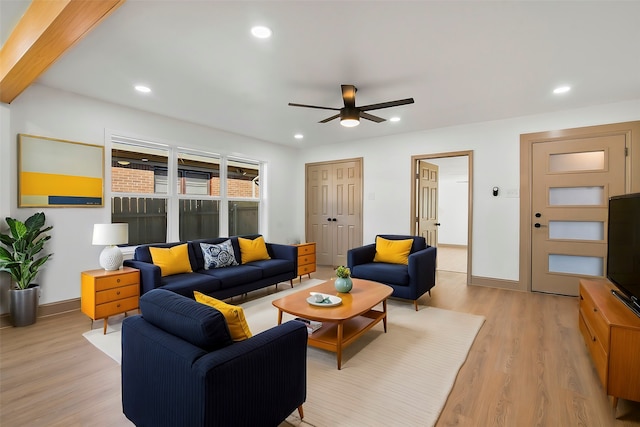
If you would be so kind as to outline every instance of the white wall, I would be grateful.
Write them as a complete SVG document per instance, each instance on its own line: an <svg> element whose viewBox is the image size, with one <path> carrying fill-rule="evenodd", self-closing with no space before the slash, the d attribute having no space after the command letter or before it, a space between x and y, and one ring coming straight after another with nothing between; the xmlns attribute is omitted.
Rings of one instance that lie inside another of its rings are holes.
<svg viewBox="0 0 640 427"><path fill-rule="evenodd" d="M12 160L9 145L4 143L5 139L7 141L11 140L10 123L10 110L8 105L0 103L0 141L3 141L0 145L0 230L6 233L7 227L4 218L10 215L10 191L11 185L9 176ZM0 273L0 312L5 311L1 309L6 305L7 290L10 284L10 276L4 273Z"/></svg>
<svg viewBox="0 0 640 427"><path fill-rule="evenodd" d="M0 176L0 207L3 217L8 215L24 220L35 211L45 211L48 224L53 225L52 238L46 248L55 255L45 266L38 280L41 285L41 305L80 297L80 271L99 268L98 259L101 248L90 244L93 223L110 222L110 184L105 185L105 208L58 208L36 209L17 208L17 134L24 133L100 145L104 145L105 131L109 129L127 135L148 137L152 140L168 142L222 154L230 154L266 161L268 165L267 200L267 215L265 237L268 241L286 243L302 237L297 231L298 213L294 210L296 198L291 197L292 165L297 163L297 150L212 129L148 113L98 101L34 84L10 105L2 105L2 116ZM5 282L0 294L1 312L8 312Z"/></svg>
<svg viewBox="0 0 640 427"><path fill-rule="evenodd" d="M473 178L473 230L472 275L477 276L517 281L519 277L519 197L492 197L491 190L495 185L503 189L519 189L519 134L636 120L640 120L640 99L626 102L510 119L459 126L358 141L351 144L335 144L304 149L297 172L304 173L304 163L334 160L343 158L364 157L363 176L363 243L372 243L377 233L408 233L410 229L410 164L411 156L469 150L474 151ZM363 123L362 125L379 126L387 125Z"/></svg>
<svg viewBox="0 0 640 427"><path fill-rule="evenodd" d="M16 134L25 133L102 145L106 129L225 154L234 154L268 161L267 210L267 227L265 235L269 241L287 243L304 239L304 163L356 157L364 157L363 243L371 243L377 233L408 233L410 229L410 161L412 155L417 155L470 150L474 150L473 227L473 275L518 281L519 198L491 197L491 187L519 188L519 135L525 133L635 120L640 120L640 100L532 116L446 128L359 141L349 144L334 144L297 150L79 96L34 84L9 106L1 105L0 213L23 219L39 209L17 209ZM82 270L97 268L97 261L101 247L90 246L93 223L110 221L108 187L105 208L69 208L45 209L49 224L54 226L50 249L55 255L43 271L39 281L42 285L41 304L77 298L80 294L79 275ZM6 278L0 290L1 311L6 312Z"/></svg>

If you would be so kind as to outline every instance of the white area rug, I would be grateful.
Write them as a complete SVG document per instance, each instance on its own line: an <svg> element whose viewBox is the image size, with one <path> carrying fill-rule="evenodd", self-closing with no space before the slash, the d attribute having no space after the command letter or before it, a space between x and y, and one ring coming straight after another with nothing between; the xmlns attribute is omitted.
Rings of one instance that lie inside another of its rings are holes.
<svg viewBox="0 0 640 427"><path fill-rule="evenodd" d="M304 405L304 420L299 420L295 411L282 426L292 425L321 427L350 426L434 426L452 388L459 370L465 361L471 346L484 321L484 317L423 306L416 312L412 304L404 301L388 300L388 333L384 334L382 324L377 325L357 341L343 351L342 371L337 370L335 354L309 347L308 354L307 400ZM271 304L272 300L323 282L312 279L295 286L242 304L251 330L255 334L274 326L277 321L277 311ZM120 357L120 334L118 324L108 326L114 331L104 336L101 328L84 334L89 341L119 363ZM284 321L292 318L285 315Z"/></svg>

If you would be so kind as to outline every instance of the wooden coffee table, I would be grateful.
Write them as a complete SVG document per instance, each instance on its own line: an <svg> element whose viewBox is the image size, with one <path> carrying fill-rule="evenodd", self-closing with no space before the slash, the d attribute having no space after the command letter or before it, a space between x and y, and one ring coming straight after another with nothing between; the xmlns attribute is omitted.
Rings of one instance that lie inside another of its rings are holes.
<svg viewBox="0 0 640 427"><path fill-rule="evenodd" d="M308 337L308 345L337 353L337 367L341 370L342 350L349 345L382 320L385 334L387 330L387 299L392 293L393 289L387 285L362 279L352 279L354 288L348 293L337 293L332 280L275 300L271 303L278 309L278 324L282 323L283 312L299 317L323 322L323 326ZM312 305L307 302L310 292L316 292L339 296L342 300L342 304L332 307L320 307ZM372 309L382 302L382 311Z"/></svg>

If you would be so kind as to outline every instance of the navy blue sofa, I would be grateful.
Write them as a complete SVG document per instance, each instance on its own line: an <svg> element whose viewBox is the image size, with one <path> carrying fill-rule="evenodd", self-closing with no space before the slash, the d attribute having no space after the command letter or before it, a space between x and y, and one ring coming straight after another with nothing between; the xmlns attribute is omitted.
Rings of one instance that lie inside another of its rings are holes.
<svg viewBox="0 0 640 427"><path fill-rule="evenodd" d="M233 343L225 319L221 313L213 308L167 290L157 289L145 293L140 299L140 315L125 318L122 325L122 402L124 415L138 427L215 426L277 426L297 409L302 419L302 405L306 399L306 378L307 330L303 322L291 321L267 330L243 341Z"/></svg>
<svg viewBox="0 0 640 427"><path fill-rule="evenodd" d="M352 277L370 280L386 284L393 288L392 297L413 300L416 312L418 308L417 300L435 286L436 258L437 248L426 245L425 237L405 235L378 235L386 240L398 240L413 239L412 245L408 259L408 265L373 262L376 251L375 243L356 248L350 249L347 254L347 261Z"/></svg>
<svg viewBox="0 0 640 427"><path fill-rule="evenodd" d="M197 291L219 299L223 299L242 294L286 281L293 287L293 281L297 273L297 247L282 244L266 243L268 253L271 259L251 262L246 264L241 264L241 254L237 236L196 240L187 242L179 242L145 245L138 246L135 250L133 259L124 261L125 266L140 269L141 295L153 289L160 288L170 290L176 293L193 298L193 291ZM153 264L149 247L169 248L183 243L188 243L188 254L193 273L184 273L161 277L161 272L159 267ZM200 243L218 244L230 239L239 265L206 270L204 268L204 260ZM261 235L248 235L239 237L254 239Z"/></svg>

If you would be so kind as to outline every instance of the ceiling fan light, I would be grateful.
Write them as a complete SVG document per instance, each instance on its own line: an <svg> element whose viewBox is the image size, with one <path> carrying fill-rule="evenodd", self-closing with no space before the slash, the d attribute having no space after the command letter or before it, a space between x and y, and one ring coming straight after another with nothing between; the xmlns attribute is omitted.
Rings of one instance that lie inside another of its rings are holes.
<svg viewBox="0 0 640 427"><path fill-rule="evenodd" d="M343 118L345 119L341 119L340 124L345 127L354 127L359 125L359 121L358 119L348 118Z"/></svg>
<svg viewBox="0 0 640 427"><path fill-rule="evenodd" d="M350 108L344 107L340 112L340 122L342 126L347 127L354 127L359 125L359 111L354 108Z"/></svg>

